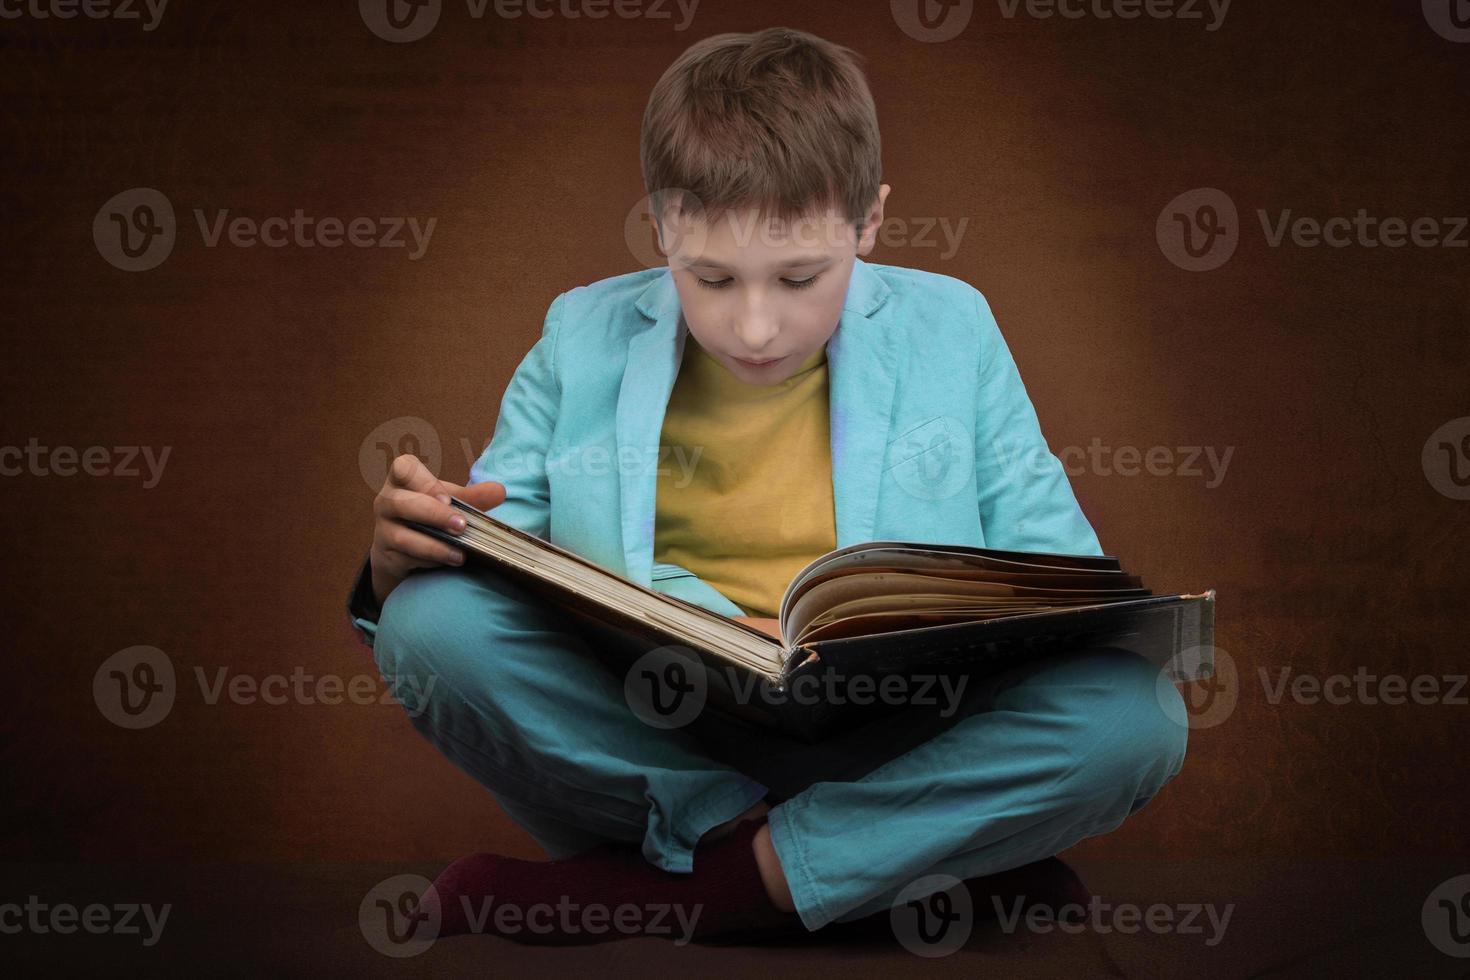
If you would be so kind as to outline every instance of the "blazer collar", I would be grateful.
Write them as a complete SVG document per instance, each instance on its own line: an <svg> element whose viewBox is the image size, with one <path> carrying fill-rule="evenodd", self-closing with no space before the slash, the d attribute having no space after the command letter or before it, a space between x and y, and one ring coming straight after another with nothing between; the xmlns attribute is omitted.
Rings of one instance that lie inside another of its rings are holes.
<svg viewBox="0 0 1470 980"><path fill-rule="evenodd" d="M827 341L832 478L837 542L839 548L873 539L879 482L883 468L900 357L905 353L895 340L883 307L892 291L872 267L856 258L837 331ZM618 452L636 451L640 458L656 458L662 424L688 334L671 273L666 268L639 293L634 305L652 324L631 336L615 416ZM626 577L649 585L653 561L656 479L655 468L637 468L621 478L621 525Z"/></svg>

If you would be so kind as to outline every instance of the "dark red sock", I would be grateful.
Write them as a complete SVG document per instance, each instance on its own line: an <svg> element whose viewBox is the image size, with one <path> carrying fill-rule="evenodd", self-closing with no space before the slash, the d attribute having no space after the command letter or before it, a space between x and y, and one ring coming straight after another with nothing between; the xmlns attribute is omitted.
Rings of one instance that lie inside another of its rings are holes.
<svg viewBox="0 0 1470 980"><path fill-rule="evenodd" d="M766 893L752 849L752 840L766 820L745 820L719 840L698 842L694 852L692 874L671 873L650 865L635 846L607 844L575 857L535 863L482 852L461 858L442 871L424 901L426 910L437 904L441 916L440 936L469 932L489 932L524 943L564 945L612 941L636 935L663 936L681 944L692 939L726 941L739 938L772 938L806 933L798 914L777 909Z"/></svg>

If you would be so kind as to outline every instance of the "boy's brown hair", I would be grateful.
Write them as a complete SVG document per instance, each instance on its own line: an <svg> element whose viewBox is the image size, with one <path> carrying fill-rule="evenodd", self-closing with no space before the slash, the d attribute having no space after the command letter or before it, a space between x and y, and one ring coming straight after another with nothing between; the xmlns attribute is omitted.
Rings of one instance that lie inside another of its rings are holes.
<svg viewBox="0 0 1470 980"><path fill-rule="evenodd" d="M642 171L652 213L659 217L670 203L712 222L728 210L756 207L762 215L788 222L831 206L857 224L876 200L881 180L880 140L874 103L855 52L805 32L772 27L756 33L725 33L702 39L681 54L654 86L643 119L641 139Z"/></svg>

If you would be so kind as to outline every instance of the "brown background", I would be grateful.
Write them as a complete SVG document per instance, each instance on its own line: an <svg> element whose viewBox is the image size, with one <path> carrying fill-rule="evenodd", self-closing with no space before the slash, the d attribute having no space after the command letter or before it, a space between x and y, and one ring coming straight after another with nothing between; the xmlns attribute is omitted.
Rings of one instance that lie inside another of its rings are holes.
<svg viewBox="0 0 1470 980"><path fill-rule="evenodd" d="M624 240L624 218L639 200L638 127L649 88L679 50L707 34L787 24L848 44L864 54L882 125L890 217L969 222L958 251L899 242L870 257L962 277L988 295L1053 446L1234 447L1225 480L1081 472L1073 485L1106 547L1160 588L1219 589L1219 642L1240 668L1239 706L1223 724L1194 732L1184 774L1121 830L1076 849L1081 860L1325 860L1350 869L1344 888L1372 899L1376 866L1424 864L1411 896L1470 868L1463 835L1465 706L1269 704L1257 672L1445 674L1463 672L1469 503L1436 493L1420 464L1421 447L1439 425L1467 414L1467 249L1268 247L1255 210L1312 215L1465 216L1470 49L1433 34L1415 3L1236 3L1218 32L1196 22L1005 19L987 2L958 39L927 45L903 34L884 3L703 2L686 32L669 20L473 19L451 2L429 38L395 46L372 36L351 4L174 3L155 32L104 20L0 20L4 290L0 445L172 447L161 484L145 491L140 478L3 477L6 802L0 850L8 861L442 862L472 849L540 853L479 788L419 739L396 706L205 704L192 670L377 677L344 622L344 595L369 539L371 492L357 461L367 434L391 418L422 416L442 439L444 476L458 480L493 429L501 391L558 291L640 267ZM437 218L427 256L414 263L402 250L205 247L192 212ZM91 701L91 675L109 654L139 643L165 650L181 674L179 701L163 724L134 733L112 726ZM1241 246L1224 268L1193 274L1172 266L1155 242L1155 220L1171 197L1198 186L1224 189L1241 209ZM135 185L160 189L178 212L178 244L160 268L128 274L102 261L90 231L102 202ZM1413 904L1383 910L1387 920L1417 922Z"/></svg>

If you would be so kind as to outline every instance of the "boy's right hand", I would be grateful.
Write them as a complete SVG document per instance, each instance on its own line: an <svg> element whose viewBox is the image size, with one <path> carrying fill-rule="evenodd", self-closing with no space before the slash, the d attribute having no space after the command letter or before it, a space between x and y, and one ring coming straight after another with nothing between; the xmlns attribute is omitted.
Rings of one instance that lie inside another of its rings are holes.
<svg viewBox="0 0 1470 980"><path fill-rule="evenodd" d="M406 520L441 528L454 535L464 530L464 520L449 503L451 494L485 512L505 501L506 493L503 483L488 481L463 487L437 479L416 456L405 454L396 457L390 467L384 484L374 501L374 534L370 557L372 588L380 607L390 593L413 569L446 565L461 565L465 559L461 550L407 526Z"/></svg>

